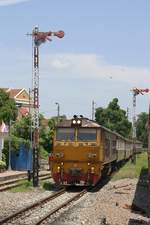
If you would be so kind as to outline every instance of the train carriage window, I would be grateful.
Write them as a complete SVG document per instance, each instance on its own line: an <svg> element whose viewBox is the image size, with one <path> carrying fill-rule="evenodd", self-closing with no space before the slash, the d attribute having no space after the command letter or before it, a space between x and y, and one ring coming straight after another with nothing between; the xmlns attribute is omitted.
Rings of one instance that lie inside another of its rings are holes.
<svg viewBox="0 0 150 225"><path fill-rule="evenodd" d="M96 129L94 128L79 128L78 131L77 137L78 141L96 141Z"/></svg>
<svg viewBox="0 0 150 225"><path fill-rule="evenodd" d="M56 140L59 141L74 141L75 139L75 133L74 128L58 128L56 131Z"/></svg>

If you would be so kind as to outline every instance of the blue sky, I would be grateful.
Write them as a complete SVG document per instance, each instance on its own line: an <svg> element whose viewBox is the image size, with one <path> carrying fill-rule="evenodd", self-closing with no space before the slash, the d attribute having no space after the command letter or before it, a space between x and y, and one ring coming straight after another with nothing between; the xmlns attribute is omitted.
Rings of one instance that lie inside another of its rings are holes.
<svg viewBox="0 0 150 225"><path fill-rule="evenodd" d="M150 88L150 31L149 27L150 15L150 0L92 0L78 0L74 1L68 0L54 0L0 0L0 26L1 30L0 49L0 65L1 87L25 88L28 89L31 85L32 50L31 39L24 34L31 32L34 26L38 25L41 31L53 31L64 30L66 36L62 39L54 38L52 42L48 42L40 47L40 111L44 113L47 117L56 115L56 107L55 102L59 102L61 114L65 114L70 117L74 114L82 114L91 118L91 103L94 98L97 107L100 106L105 107L113 97L118 97L120 105L125 109L129 107L131 117L132 107L132 95L130 91L133 87L144 88ZM144 111L148 111L149 98L149 94L137 97L137 113Z"/></svg>

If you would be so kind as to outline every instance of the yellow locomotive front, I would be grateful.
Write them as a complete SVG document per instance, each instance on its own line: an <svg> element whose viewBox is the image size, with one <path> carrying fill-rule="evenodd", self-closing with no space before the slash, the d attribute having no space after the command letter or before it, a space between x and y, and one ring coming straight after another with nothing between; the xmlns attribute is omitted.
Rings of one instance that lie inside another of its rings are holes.
<svg viewBox="0 0 150 225"><path fill-rule="evenodd" d="M70 185L95 185L100 178L101 174L102 164L102 157L100 149L101 139L100 130L98 124L85 118L79 118L75 117L74 119L70 120L66 120L58 124L56 128L55 133L53 144L53 149L50 160L51 164L51 168L52 176L54 180L57 184Z"/></svg>

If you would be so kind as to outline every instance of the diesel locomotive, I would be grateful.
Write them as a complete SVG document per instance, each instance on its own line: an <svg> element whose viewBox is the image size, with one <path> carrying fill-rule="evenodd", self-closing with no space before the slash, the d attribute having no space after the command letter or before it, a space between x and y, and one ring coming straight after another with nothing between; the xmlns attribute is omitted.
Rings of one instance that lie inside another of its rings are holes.
<svg viewBox="0 0 150 225"><path fill-rule="evenodd" d="M128 159L132 156L133 152L133 144L132 140L127 139L116 133L87 118L80 117L74 116L74 118L69 120L65 120L57 124L54 137L53 144L53 148L52 152L50 156L50 165L52 176L56 184L69 185L79 185L88 186L90 185L94 186L100 179L104 173L108 173L118 164ZM142 142L136 141L136 149L141 152L142 146Z"/></svg>

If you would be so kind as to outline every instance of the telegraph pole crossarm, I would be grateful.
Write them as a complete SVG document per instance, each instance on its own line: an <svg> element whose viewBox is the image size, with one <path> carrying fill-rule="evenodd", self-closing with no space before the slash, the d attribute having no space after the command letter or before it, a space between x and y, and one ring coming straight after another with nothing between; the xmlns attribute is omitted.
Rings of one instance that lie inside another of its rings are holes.
<svg viewBox="0 0 150 225"><path fill-rule="evenodd" d="M64 37L64 33L63 31L53 32L52 31L46 32L40 32L38 27L36 26L33 30L31 34L26 34L32 36L33 42L33 66L32 81L32 85L33 105L32 122L33 130L32 128L33 146L33 186L36 187L38 186L39 182L39 175L38 177L39 169L39 46L47 41L51 41L50 37L53 36L55 36L59 38L63 38Z"/></svg>

